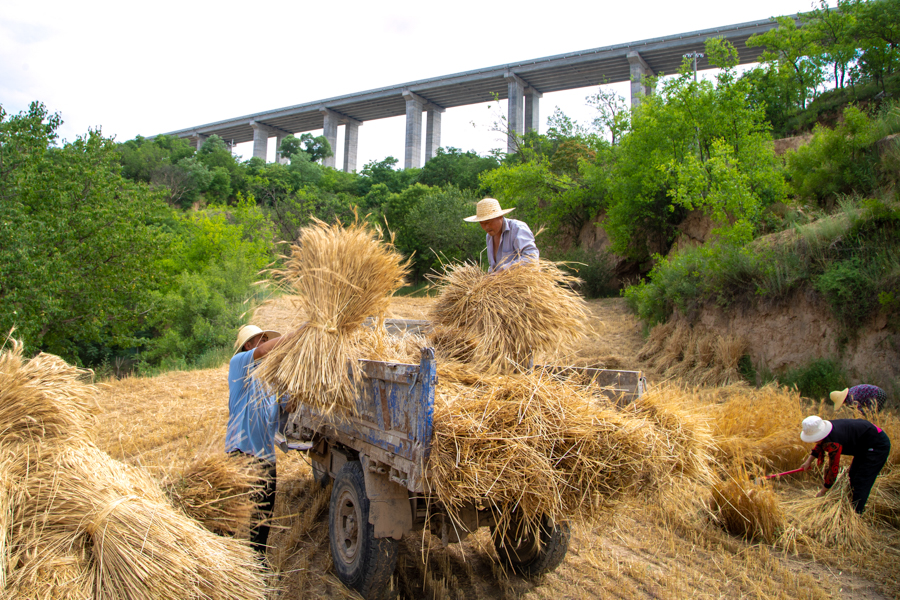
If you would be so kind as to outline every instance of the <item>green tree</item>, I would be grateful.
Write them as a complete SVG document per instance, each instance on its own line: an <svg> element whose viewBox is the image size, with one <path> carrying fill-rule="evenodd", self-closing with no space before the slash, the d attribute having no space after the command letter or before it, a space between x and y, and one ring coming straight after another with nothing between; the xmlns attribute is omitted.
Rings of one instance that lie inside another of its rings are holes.
<svg viewBox="0 0 900 600"><path fill-rule="evenodd" d="M735 76L735 52L727 41L712 39L707 41L706 52L712 62L723 68L715 81L695 81L686 64L680 76L663 83L658 94L645 99L633 113L630 130L618 146L611 174L598 173L609 186L609 207L604 225L612 240L614 252L642 260L654 253L667 251L676 232L675 228L687 210L700 209L720 223L722 234L731 226L734 234L745 238L762 213L762 208L783 198L784 186L774 154L769 131L760 106L750 106L748 82Z"/></svg>
<svg viewBox="0 0 900 600"><path fill-rule="evenodd" d="M900 67L900 0L852 0L844 5L855 13L855 26L854 30L861 53L858 60L857 71L860 78L872 80L885 90L886 79L898 71Z"/></svg>
<svg viewBox="0 0 900 600"><path fill-rule="evenodd" d="M451 185L443 188L430 188L410 210L407 221L410 232L418 248L415 258L415 275L418 276L438 269L441 263L448 262L478 261L485 248L485 234L477 224L467 223L462 219L475 213L475 204L479 198L469 190L463 190Z"/></svg>
<svg viewBox="0 0 900 600"><path fill-rule="evenodd" d="M136 343L135 333L153 309L152 292L161 285L160 263L170 238L162 229L169 212L162 200L146 186L123 179L116 144L96 130L56 148L59 115L51 115L42 104L34 102L28 111L9 117L0 106L0 307L0 329L8 331L15 326L30 350L42 349L76 361L84 344L99 343L126 348Z"/></svg>
<svg viewBox="0 0 900 600"><path fill-rule="evenodd" d="M325 158L333 156L333 151L327 139L324 135L318 136L314 136L308 133L303 133L299 139L303 147L303 151L307 154L312 162L320 162Z"/></svg>
<svg viewBox="0 0 900 600"><path fill-rule="evenodd" d="M423 166L417 182L425 185L442 187L448 185L453 185L458 188L476 192L480 190L479 176L483 173L499 167L499 161L493 156L483 157L472 151L463 153L460 149L452 147L448 148L438 148L436 154Z"/></svg>
<svg viewBox="0 0 900 600"><path fill-rule="evenodd" d="M824 61L822 49L819 45L819 32L813 27L799 26L792 17L775 17L778 26L764 33L751 36L747 42L748 46L764 46L765 50L759 60L771 66L772 74L777 74L778 81L785 89L784 94L796 101L799 108L805 108L810 100L815 98L824 79L823 69ZM800 18L804 23L809 22L810 17L805 15Z"/></svg>

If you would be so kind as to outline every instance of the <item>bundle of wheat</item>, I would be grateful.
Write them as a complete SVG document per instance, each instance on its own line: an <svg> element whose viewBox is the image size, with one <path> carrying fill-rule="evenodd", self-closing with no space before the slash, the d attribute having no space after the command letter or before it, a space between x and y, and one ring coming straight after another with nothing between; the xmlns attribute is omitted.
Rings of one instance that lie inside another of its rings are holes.
<svg viewBox="0 0 900 600"><path fill-rule="evenodd" d="M530 263L520 264L500 272L486 274L478 266L471 264L447 265L443 274L432 278L441 291L431 311L431 319L439 329L433 339L436 349L445 355L474 364L484 373L508 373L528 364L537 353L559 351L581 337L587 312L583 299L570 288L578 281L551 262L543 261L537 264Z"/></svg>
<svg viewBox="0 0 900 600"><path fill-rule="evenodd" d="M729 464L735 461L768 469L786 470L798 467L809 454L810 447L801 441L799 435L802 421L808 414L808 407L804 405L798 391L770 384L758 390L745 385L724 387L725 401L708 405L713 432L719 451L719 462Z"/></svg>
<svg viewBox="0 0 900 600"><path fill-rule="evenodd" d="M83 600L97 598L93 573L90 567L90 555L86 545L88 540L83 536L66 539L60 537L47 544L38 531L33 531L28 537L21 536L15 558L17 562L1 597L7 599L27 598L31 600Z"/></svg>
<svg viewBox="0 0 900 600"><path fill-rule="evenodd" d="M711 386L719 386L732 384L742 380L739 368L740 359L746 354L747 344L746 339L733 334L721 335L701 327L694 328L679 320L656 326L638 356L638 360L645 362L650 368L663 373L665 377L678 377L694 385Z"/></svg>
<svg viewBox="0 0 900 600"><path fill-rule="evenodd" d="M545 372L495 377L472 386L442 383L436 396L434 442L429 467L431 491L450 513L469 502L498 508L501 515L509 515L513 506L525 520L534 521L545 515L555 519L572 519L591 514L601 503L614 500L623 493L640 489L653 482L648 448L652 443L651 426L646 419L620 412L611 405L596 402L589 391L558 381Z"/></svg>
<svg viewBox="0 0 900 600"><path fill-rule="evenodd" d="M403 285L409 264L378 231L359 221L345 227L338 223L330 226L318 221L302 230L298 244L293 246L283 269L273 271L274 278L291 293L296 295L296 310L308 320L306 327L268 354L254 374L276 392L290 394L294 410L299 401L328 412L336 408L339 412L352 413L355 409L352 384L348 370L348 358L352 368L357 364L348 337L367 317L383 315L389 304L391 295Z"/></svg>
<svg viewBox="0 0 900 600"><path fill-rule="evenodd" d="M258 510L258 500L256 495L264 486L258 459L238 452L229 454L214 452L196 458L179 476L167 479L162 485L173 505L214 533L247 539L251 529L256 525L255 520Z"/></svg>
<svg viewBox="0 0 900 600"><path fill-rule="evenodd" d="M96 400L97 389L89 383L90 372L73 367L58 357L47 354L40 354L29 360L22 360L23 344L10 338L10 348L0 351L0 444L6 444L54 439L91 440L95 434L97 405Z"/></svg>
<svg viewBox="0 0 900 600"><path fill-rule="evenodd" d="M723 481L712 487L712 513L717 523L730 533L748 539L761 539L769 543L774 543L784 528L785 518L775 494L768 486L754 484L746 469L738 467L727 474Z"/></svg>
<svg viewBox="0 0 900 600"><path fill-rule="evenodd" d="M688 389L672 384L656 386L627 406L625 410L647 418L653 424L654 444L653 466L658 472L657 479L672 476L691 479L704 486L712 485L717 479L713 466L716 448L707 413L695 405Z"/></svg>
<svg viewBox="0 0 900 600"><path fill-rule="evenodd" d="M9 537L13 519L15 488L15 483L9 472L4 459L0 457L0 590L5 589L6 585L8 562L8 551Z"/></svg>
<svg viewBox="0 0 900 600"><path fill-rule="evenodd" d="M409 333L401 335L395 335L388 332L380 320L373 323L372 327L362 327L353 333L349 343L353 349L352 354L366 359L397 363L418 364L421 359L421 349L430 345L424 335Z"/></svg>
<svg viewBox="0 0 900 600"><path fill-rule="evenodd" d="M891 525L895 527L900 527L900 468L893 466L888 466L883 470L881 475L877 478L873 487L867 504L866 513L872 515L877 520Z"/></svg>
<svg viewBox="0 0 900 600"><path fill-rule="evenodd" d="M676 322L673 320L662 324L657 325L651 329L650 333L644 345L640 350L636 358L638 361L645 362L653 360L664 348L676 329Z"/></svg>
<svg viewBox="0 0 900 600"><path fill-rule="evenodd" d="M797 500L786 502L784 506L787 517L805 537L840 550L851 550L864 552L872 549L877 539L869 525L863 517L855 512L850 500L849 478L843 470L835 483L823 497L807 496Z"/></svg>
<svg viewBox="0 0 900 600"><path fill-rule="evenodd" d="M90 445L45 445L39 449L39 459L12 464L12 475L18 478L27 502L16 503L10 546L10 565L18 565L8 576L9 583L24 589L41 584L41 574L49 568L43 557L70 565L76 575L66 580L92 582L95 598L205 598L222 597L263 598L265 585L252 550L242 542L214 535L172 508L157 484L142 471L117 462ZM86 569L90 571L86 578L80 575ZM44 547L53 550L43 554Z"/></svg>

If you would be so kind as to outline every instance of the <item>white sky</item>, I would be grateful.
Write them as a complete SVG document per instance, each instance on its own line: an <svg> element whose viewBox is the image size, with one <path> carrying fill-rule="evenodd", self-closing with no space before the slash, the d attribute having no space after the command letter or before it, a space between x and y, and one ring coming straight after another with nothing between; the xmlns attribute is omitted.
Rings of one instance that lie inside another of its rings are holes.
<svg viewBox="0 0 900 600"><path fill-rule="evenodd" d="M4 0L0 13L0 104L9 113L19 113L36 99L64 118L60 137L70 140L96 126L120 142L254 113L366 90L512 62L728 25L810 10L810 0L759 0L747 3L709 0L621 2L562 0L541 4L459 0L441 3L402 0L329 2L325 1L214 2L161 0L144 3L116 1ZM442 117L442 145L483 153L506 144L489 126L506 110L506 101L447 110ZM405 117L366 122L360 129L357 167L391 155L403 161ZM544 95L540 107L542 133L555 106L585 124L594 117L584 100L596 87ZM252 155L251 144L240 144L236 150L246 158ZM628 99L628 83L615 86ZM336 153L338 166L342 163L341 139ZM274 155L274 137L270 142L270 161Z"/></svg>

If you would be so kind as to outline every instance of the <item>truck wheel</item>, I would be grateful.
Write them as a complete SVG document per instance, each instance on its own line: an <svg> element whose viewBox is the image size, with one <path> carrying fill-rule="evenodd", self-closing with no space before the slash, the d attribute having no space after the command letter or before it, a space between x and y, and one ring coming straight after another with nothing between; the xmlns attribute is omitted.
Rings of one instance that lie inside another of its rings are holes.
<svg viewBox="0 0 900 600"><path fill-rule="evenodd" d="M515 522L511 523L504 535L493 532L494 545L501 562L521 575L535 577L555 569L562 561L566 554L570 537L570 529L567 523L555 523L545 515L535 528L521 527Z"/></svg>
<svg viewBox="0 0 900 600"><path fill-rule="evenodd" d="M343 466L336 476L331 495L329 517L330 548L337 577L346 585L356 590L366 599L375 599L381 596L388 584L396 566L398 541L391 538L374 538L374 526L369 523L369 501L366 494L364 475L359 461L350 461Z"/></svg>
<svg viewBox="0 0 900 600"><path fill-rule="evenodd" d="M313 478L316 483L323 489L327 487L331 482L331 478L326 467L322 464L312 459L310 461Z"/></svg>

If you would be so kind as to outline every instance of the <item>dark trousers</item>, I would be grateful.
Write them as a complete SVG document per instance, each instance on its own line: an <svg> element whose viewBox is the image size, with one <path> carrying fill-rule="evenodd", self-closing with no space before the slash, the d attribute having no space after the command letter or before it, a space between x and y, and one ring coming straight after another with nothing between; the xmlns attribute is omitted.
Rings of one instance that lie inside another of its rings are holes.
<svg viewBox="0 0 900 600"><path fill-rule="evenodd" d="M863 512L872 488L877 477L887 460L890 450L890 441L886 433L882 431L875 436L868 450L854 457L849 470L849 479L851 490L851 502L856 512L860 514Z"/></svg>
<svg viewBox="0 0 900 600"><path fill-rule="evenodd" d="M250 542L252 546L260 555L265 556L270 528L268 523L273 514L276 494L277 475L276 464L257 457L253 457L258 461L262 476L259 481L261 488L253 497L258 507L255 517L257 524L250 532ZM245 454L238 450L233 453Z"/></svg>

